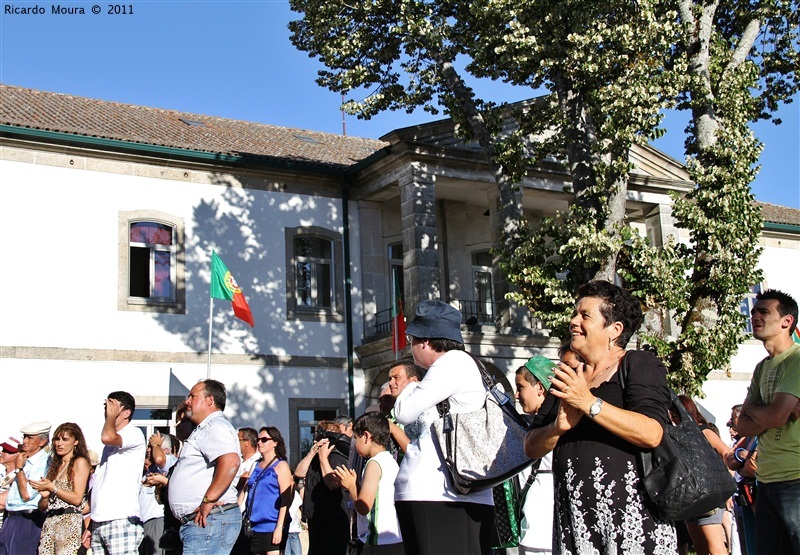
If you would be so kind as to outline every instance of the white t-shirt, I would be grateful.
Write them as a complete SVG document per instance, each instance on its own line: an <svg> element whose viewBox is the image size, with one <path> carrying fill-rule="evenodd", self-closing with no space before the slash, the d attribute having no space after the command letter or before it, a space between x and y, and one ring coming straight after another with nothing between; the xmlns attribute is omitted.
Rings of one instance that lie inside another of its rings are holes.
<svg viewBox="0 0 800 555"><path fill-rule="evenodd" d="M298 491L294 489L292 503L289 509L289 515L291 518L288 531L290 533L298 533L302 532L301 517L301 508L303 500Z"/></svg>
<svg viewBox="0 0 800 555"><path fill-rule="evenodd" d="M432 433L433 422L439 418L436 404L450 398L450 411L454 414L471 412L480 409L485 402L487 393L480 372L471 356L462 351L448 351L431 365L422 381L409 383L398 397L394 409L397 420L405 426L405 431L411 441L401 463L395 486L395 501L454 501L493 505L491 489L467 495L460 495L451 486L444 470L444 466L439 454L438 442Z"/></svg>
<svg viewBox="0 0 800 555"><path fill-rule="evenodd" d="M402 539L397 518L394 502L395 489L394 484L399 468L392 454L388 451L383 451L366 461L364 472L370 464L378 464L381 469L381 476L371 511L366 515L358 514L357 522L358 532L358 538L367 545L384 545L401 543Z"/></svg>
<svg viewBox="0 0 800 555"><path fill-rule="evenodd" d="M129 423L117 432L122 439L122 447L105 445L100 461L95 472L91 494L91 518L93 522L106 522L140 515L139 501L138 497L146 450L146 441L142 431Z"/></svg>
<svg viewBox="0 0 800 555"><path fill-rule="evenodd" d="M239 470L233 483L238 483L241 476L245 474L251 473L256 464L258 463L261 458L261 454L257 451L246 460L241 461ZM242 502L241 501L240 505L244 511L247 505L248 490L245 486Z"/></svg>
<svg viewBox="0 0 800 555"><path fill-rule="evenodd" d="M143 523L156 518L164 518L164 506L158 503L155 496L155 486L148 486L142 483L141 483L138 497L140 509L140 517Z"/></svg>
<svg viewBox="0 0 800 555"><path fill-rule="evenodd" d="M212 481L216 466L215 462L222 455L233 453L240 457L240 452L237 432L224 417L221 411L216 410L201 422L185 442L170 480L168 496L171 510L176 517L180 518L193 512L199 507ZM226 491L217 501L223 504L235 503L237 499L236 482L233 478Z"/></svg>
<svg viewBox="0 0 800 555"><path fill-rule="evenodd" d="M554 486L552 470L552 451L541 459L538 472L525 497L522 521L520 527L520 545L531 548L535 548L537 553L550 553L552 549L554 494ZM523 489L531 471L531 467L528 467L519 473L520 484Z"/></svg>

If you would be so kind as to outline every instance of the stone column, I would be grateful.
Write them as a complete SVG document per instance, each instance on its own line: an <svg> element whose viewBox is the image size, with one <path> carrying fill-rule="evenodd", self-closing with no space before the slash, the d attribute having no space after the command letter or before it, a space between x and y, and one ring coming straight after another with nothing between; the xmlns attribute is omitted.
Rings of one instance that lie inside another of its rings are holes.
<svg viewBox="0 0 800 555"><path fill-rule="evenodd" d="M531 333L529 322L529 312L526 308L505 299L505 294L512 288L499 268L499 258L496 254L493 258L492 270L496 308L496 319L499 330L516 333ZM501 238L501 231L503 227L502 215L500 209L499 194L495 190L488 195L488 201L490 213L490 227L492 231L492 243L494 248L502 247ZM520 207L522 202L522 189L520 188L516 193Z"/></svg>
<svg viewBox="0 0 800 555"><path fill-rule="evenodd" d="M660 247L666 244L670 235L677 241L679 237L675 222L672 216L672 206L669 204L658 204L646 216L645 221L648 237L654 246Z"/></svg>
<svg viewBox="0 0 800 555"><path fill-rule="evenodd" d="M437 227L435 207L435 177L427 173L425 166L414 162L406 173L398 179L401 202L401 214L404 254L404 273L405 303L404 310L408 321L412 320L418 303L422 300L441 299L439 256L437 241Z"/></svg>
<svg viewBox="0 0 800 555"><path fill-rule="evenodd" d="M672 214L672 204L658 204L645 216L645 224L647 236L653 246L661 247L668 243L670 236L676 243L680 236ZM650 332L666 338L676 336L679 328L678 324L673 319L671 314L657 313L653 311L645 311L643 327Z"/></svg>

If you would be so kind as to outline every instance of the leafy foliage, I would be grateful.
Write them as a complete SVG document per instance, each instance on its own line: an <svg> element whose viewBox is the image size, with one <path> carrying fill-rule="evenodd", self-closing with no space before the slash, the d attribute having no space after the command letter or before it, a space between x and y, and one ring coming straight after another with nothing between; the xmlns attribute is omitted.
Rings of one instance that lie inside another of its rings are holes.
<svg viewBox="0 0 800 555"><path fill-rule="evenodd" d="M697 395L709 370L726 367L743 335L739 301L760 277L756 269L761 218L749 188L761 148L747 123L765 118L798 90L798 0L701 1L683 0L470 0L381 0L358 2L339 0L290 0L290 6L304 18L290 24L293 43L327 66L319 74L319 85L344 93L364 91L364 99L345 102L346 111L367 119L384 110L442 110L453 119L462 137L478 142L497 181L504 223L501 253L507 279L517 287L511 298L527 307L557 335L564 335L577 287L593 278L619 279L644 303L647 317L639 338L653 346L669 366L673 387ZM665 108L688 110L692 116L686 139L687 169L696 187L685 195L673 195L673 212L679 226L690 232L689 244L650 245L624 221L631 149L665 133L659 124ZM572 179L567 192L574 200L568 211L546 218L533 227L523 218L515 196L515 186L544 155L563 159ZM466 79L498 79L535 92L545 88L551 94L532 103L496 104L476 97ZM681 324L678 337L668 336L663 325L672 317Z"/></svg>

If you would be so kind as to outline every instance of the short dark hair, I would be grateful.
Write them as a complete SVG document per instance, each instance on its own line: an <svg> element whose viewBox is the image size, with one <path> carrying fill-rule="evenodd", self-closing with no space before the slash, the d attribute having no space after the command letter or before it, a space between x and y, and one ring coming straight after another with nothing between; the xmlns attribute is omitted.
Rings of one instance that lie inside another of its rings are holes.
<svg viewBox="0 0 800 555"><path fill-rule="evenodd" d="M354 426L354 434L357 438L363 436L365 432L369 432L372 436L373 442L386 448L390 446L391 436L388 418L383 414L376 411L372 411L364 414L356 419Z"/></svg>
<svg viewBox="0 0 800 555"><path fill-rule="evenodd" d="M213 398L215 406L221 410L224 410L226 405L226 389L223 383L212 379L201 380L204 386L204 389L207 395Z"/></svg>
<svg viewBox="0 0 800 555"><path fill-rule="evenodd" d="M530 370L524 366L520 366L515 372L515 376L519 376L522 375L527 382L534 386L540 383L538 379L534 376Z"/></svg>
<svg viewBox="0 0 800 555"><path fill-rule="evenodd" d="M582 360L579 354L571 348L571 343L568 341L560 346L557 353L559 360L563 359L563 358L567 353L571 352L580 360Z"/></svg>
<svg viewBox="0 0 800 555"><path fill-rule="evenodd" d="M261 432L265 432L268 436L276 442L275 450L277 457L281 460L286 460L287 456L285 442L278 428L271 426L265 426L260 429Z"/></svg>
<svg viewBox="0 0 800 555"><path fill-rule="evenodd" d="M769 289L756 295L756 301L767 300L774 300L778 301L778 311L781 317L788 315L792 316L792 324L789 328L789 332L790 336L798 325L798 304L792 296L781 291L773 289Z"/></svg>
<svg viewBox="0 0 800 555"><path fill-rule="evenodd" d="M242 435L244 440L247 441L254 449L257 445L258 441L258 432L254 428L250 427L245 427L237 429Z"/></svg>
<svg viewBox="0 0 800 555"><path fill-rule="evenodd" d="M408 378L415 378L420 382L423 378L425 370L415 363L412 356L407 356L399 359L390 365L389 369L391 369L402 366Z"/></svg>
<svg viewBox="0 0 800 555"><path fill-rule="evenodd" d="M120 405L123 410L130 410L130 414L128 420L132 420L133 413L135 410L136 405L134 397L130 393L123 391L114 391L107 396L108 399L113 399L119 401Z"/></svg>
<svg viewBox="0 0 800 555"><path fill-rule="evenodd" d="M463 343L451 339L437 338L433 338L429 339L426 339L429 343L432 349L436 352L446 352L456 350L465 351L465 347Z"/></svg>
<svg viewBox="0 0 800 555"><path fill-rule="evenodd" d="M615 343L624 349L632 336L639 328L643 320L643 316L640 301L623 288L609 282L601 280L594 280L582 286L579 290L576 302L587 297L593 297L601 299L599 310L605 321L606 327L619 320L623 325L622 332Z"/></svg>

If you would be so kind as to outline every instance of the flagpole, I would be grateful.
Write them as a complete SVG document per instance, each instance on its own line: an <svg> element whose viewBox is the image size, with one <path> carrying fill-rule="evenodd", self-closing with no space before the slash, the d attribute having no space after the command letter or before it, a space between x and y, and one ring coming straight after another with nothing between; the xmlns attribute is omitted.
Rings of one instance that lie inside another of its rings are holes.
<svg viewBox="0 0 800 555"><path fill-rule="evenodd" d="M208 351L207 374L207 379L210 379L211 361L212 335L213 310L214 298L209 296L210 300L209 319L208 344Z"/></svg>

